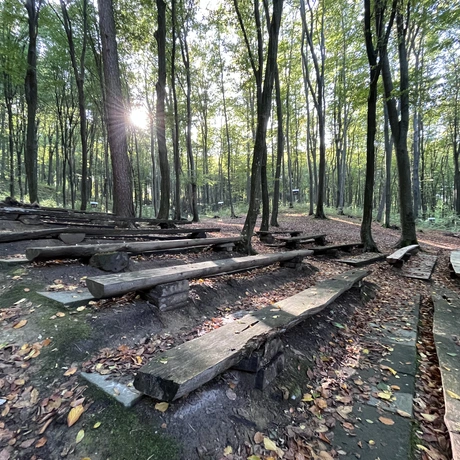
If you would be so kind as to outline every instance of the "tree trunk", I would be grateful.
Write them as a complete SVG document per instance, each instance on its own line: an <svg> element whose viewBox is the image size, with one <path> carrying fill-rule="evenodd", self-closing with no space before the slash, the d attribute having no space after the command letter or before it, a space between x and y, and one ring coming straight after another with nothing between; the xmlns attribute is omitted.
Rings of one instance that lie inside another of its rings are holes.
<svg viewBox="0 0 460 460"><path fill-rule="evenodd" d="M80 58L80 64L78 67L76 56L72 26L64 0L60 0L63 22L68 42L70 57L78 94L78 103L80 119L80 134L82 153L81 186L81 205L80 209L84 211L87 207L88 195L88 157L87 134L86 108L84 88L86 44L87 38L87 10L88 0L83 0L83 31L82 48Z"/></svg>
<svg viewBox="0 0 460 460"><path fill-rule="evenodd" d="M270 116L272 95L275 75L277 56L279 31L281 20L283 5L283 0L273 0L273 12L269 30L269 40L267 54L267 60L260 107L258 111L256 134L251 172L251 188L248 211L242 233L243 239L243 244L248 254L253 253L251 240L257 217L258 206L256 198L260 187L260 174L266 142L266 133L268 122Z"/></svg>
<svg viewBox="0 0 460 460"><path fill-rule="evenodd" d="M113 210L116 215L128 217L134 216L133 193L132 189L131 168L127 152L127 145L125 119L126 112L123 101L119 65L112 0L98 0L99 21L102 45L104 78L106 94L107 132L112 163L113 183Z"/></svg>
<svg viewBox="0 0 460 460"><path fill-rule="evenodd" d="M25 81L25 93L27 105L27 128L26 132L25 165L26 175L30 203L38 202L37 162L37 124L36 117L38 101L37 74L37 49L38 19L42 0L25 0L25 5L28 15L28 38L27 67Z"/></svg>
<svg viewBox="0 0 460 460"><path fill-rule="evenodd" d="M169 218L170 194L171 193L169 165L167 153L166 138L165 115L166 74L166 5L164 0L156 0L158 15L158 27L154 34L158 47L158 80L156 85L157 99L156 103L157 135L159 162L161 176L160 197L160 202L158 215L158 219L166 220Z"/></svg>
<svg viewBox="0 0 460 460"><path fill-rule="evenodd" d="M406 38L404 18L401 7L396 14L396 18L398 37L398 52L400 68L400 83L399 94L401 118L399 119L393 92L393 84L389 60L387 54L383 60L382 73L383 78L389 118L391 130L396 148L396 155L399 180L399 193L401 228L401 237L398 243L400 247L417 244L417 240L414 215L410 171L410 163L407 143L407 139L409 124L409 76L406 45Z"/></svg>
<svg viewBox="0 0 460 460"><path fill-rule="evenodd" d="M283 120L283 115L280 84L278 67L277 65L275 76L276 99L277 115L277 120L278 124L277 129L277 148L276 165L274 181L274 185L273 200L271 220L270 224L275 227L279 227L278 218L278 214L280 197L280 184L281 164L283 159L284 145Z"/></svg>
<svg viewBox="0 0 460 460"><path fill-rule="evenodd" d="M181 220L181 187L180 174L181 170L180 159L180 132L179 117L176 86L176 4L176 0L172 0L171 5L172 36L171 57L171 84L173 104L174 123L172 128L174 168L175 185L174 202L174 220Z"/></svg>

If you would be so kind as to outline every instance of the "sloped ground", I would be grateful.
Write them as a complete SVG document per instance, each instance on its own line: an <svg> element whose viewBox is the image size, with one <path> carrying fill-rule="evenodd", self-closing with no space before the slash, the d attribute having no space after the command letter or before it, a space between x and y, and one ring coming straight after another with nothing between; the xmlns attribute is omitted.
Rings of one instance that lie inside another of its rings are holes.
<svg viewBox="0 0 460 460"><path fill-rule="evenodd" d="M202 334L247 311L263 307L309 287L348 268L329 256L317 256L308 261L314 269L302 272L270 267L242 274L192 281L189 305L177 311L160 313L145 301L132 295L118 299L94 303L78 310L61 310L34 293L46 286L58 290L84 288L84 277L101 273L96 269L71 261L5 269L0 273L3 283L1 294L1 387L0 458L69 459L123 459L274 458L278 455L288 459L331 458L395 458L391 446L404 430L398 428L409 420L406 414L375 414L374 419L361 416L363 398L373 398L378 383L396 399L402 387L388 368L392 352L380 333L395 324L410 331L416 327L407 319L416 295L421 299L418 345L419 366L415 377L414 429L405 453L413 449L415 458L451 458L448 436L443 421L444 406L436 353L431 332L432 309L430 283L406 278L384 262L374 264L362 294L355 290L341 297L331 308L301 324L283 337L287 358L287 368L271 387L263 392L250 389L230 371L192 394L170 405L165 412L155 402L145 397L134 409L126 410L92 388L88 388L78 376L80 370L94 371L119 378L127 378L156 353ZM301 230L310 234L326 233L328 242L334 244L359 241L359 220L347 218L320 220L293 214L280 218L282 228ZM431 283L460 292L459 280L450 280L447 266L449 250L458 248L459 240L441 232L427 231L418 235L422 250L439 255ZM149 268L230 256L201 251L184 254L162 255L135 259L136 267ZM391 253L400 233L374 225L374 238L382 252ZM221 226L223 235L234 235L240 232L245 219L213 220L199 225ZM3 254L22 253L28 242L0 247ZM359 426L367 424L375 428L375 438L363 433ZM254 246L260 253L277 250L263 246L255 237Z"/></svg>

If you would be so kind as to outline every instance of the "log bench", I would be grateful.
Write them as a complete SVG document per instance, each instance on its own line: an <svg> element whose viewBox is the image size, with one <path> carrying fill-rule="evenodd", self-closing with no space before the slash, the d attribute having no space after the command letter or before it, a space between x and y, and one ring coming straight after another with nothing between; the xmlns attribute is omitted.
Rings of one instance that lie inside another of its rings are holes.
<svg viewBox="0 0 460 460"><path fill-rule="evenodd" d="M303 232L296 230L272 230L264 231L260 230L255 232L256 235L259 236L260 241L266 243L271 244L275 242L274 234L275 235L288 234L292 237L300 235Z"/></svg>
<svg viewBox="0 0 460 460"><path fill-rule="evenodd" d="M403 263L409 259L411 255L416 253L419 249L418 243L413 245L409 245L399 249L392 254L386 257L388 263L398 268L402 267Z"/></svg>
<svg viewBox="0 0 460 460"><path fill-rule="evenodd" d="M317 255L324 254L331 251L344 251L348 252L352 249L356 248L360 248L364 246L363 243L359 242L354 242L356 243L349 243L334 245L317 247L313 247L309 248L313 251L314 255Z"/></svg>
<svg viewBox="0 0 460 460"><path fill-rule="evenodd" d="M229 368L238 364L242 359L261 347L266 342L288 330L329 305L343 293L350 289L371 272L363 270L349 270L330 279L321 282L314 286L275 304L249 314L238 320L227 324L202 336L159 354L137 372L134 382L135 389L158 400L173 401L195 390Z"/></svg>
<svg viewBox="0 0 460 460"><path fill-rule="evenodd" d="M276 237L274 239L285 243L287 249L297 249L300 244L309 242L313 242L319 245L325 245L325 240L326 234L319 234L315 235L302 235L287 237Z"/></svg>
<svg viewBox="0 0 460 460"><path fill-rule="evenodd" d="M0 233L0 242L9 242L59 237L61 239L61 235L84 234L86 238L87 236L121 238L138 238L161 239L161 236L170 235L178 235L183 234L188 235L188 238L204 238L206 233L218 233L221 229L216 227L184 229L176 228L178 229L119 229L83 226L76 228L60 227L37 230L33 230L21 232Z"/></svg>
<svg viewBox="0 0 460 460"><path fill-rule="evenodd" d="M451 271L451 277L454 278L458 277L460 274L460 251L452 251L450 255L449 267Z"/></svg>
<svg viewBox="0 0 460 460"><path fill-rule="evenodd" d="M211 246L216 249L241 241L241 237L226 237L224 238L202 238L146 242L118 243L90 244L83 245L34 247L27 248L25 252L26 256L29 261L60 259L65 258L88 258L96 254L118 252L127 252L133 254L139 254L157 251L194 247Z"/></svg>
<svg viewBox="0 0 460 460"><path fill-rule="evenodd" d="M156 286L196 278L202 278L218 274L232 273L267 266L279 262L298 261L313 253L308 250L300 250L271 254L263 254L220 260L200 262L191 264L144 270L119 274L107 275L87 278L86 283L89 290L94 297L101 298L123 295L128 292L152 289Z"/></svg>

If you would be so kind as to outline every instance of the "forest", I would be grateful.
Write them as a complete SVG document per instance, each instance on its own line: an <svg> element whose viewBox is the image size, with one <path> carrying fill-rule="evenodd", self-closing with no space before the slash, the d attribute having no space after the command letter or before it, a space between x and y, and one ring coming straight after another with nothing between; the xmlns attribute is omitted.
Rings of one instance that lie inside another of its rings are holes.
<svg viewBox="0 0 460 460"><path fill-rule="evenodd" d="M23 201L83 210L94 208L122 215L199 220L200 215L247 213L244 232L252 234L258 213L262 214L262 226L277 225L278 208L301 207L321 218L331 209L341 214L354 210L362 215L362 238L368 249L373 247L370 224L374 218L386 225L401 221L403 243L415 241L415 222L435 217L456 224L460 215L460 44L459 39L460 9L458 1L351 0L138 0L1 0L0 83L3 98L0 108L0 186L2 193Z"/></svg>

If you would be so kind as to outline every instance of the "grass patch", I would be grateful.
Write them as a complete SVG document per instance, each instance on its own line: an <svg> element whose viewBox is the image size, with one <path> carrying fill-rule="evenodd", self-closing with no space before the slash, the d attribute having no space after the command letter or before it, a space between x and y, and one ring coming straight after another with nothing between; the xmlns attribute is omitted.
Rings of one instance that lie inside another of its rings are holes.
<svg viewBox="0 0 460 460"><path fill-rule="evenodd" d="M176 460L179 456L179 448L175 441L161 434L161 428L150 420L141 419L134 409L127 409L109 398L101 391L91 386L84 394L95 402L92 407L96 410L88 420L88 424L85 428L85 437L81 444L82 449L89 454L97 450L99 457L109 460L130 460L134 459L167 460ZM96 422L100 422L99 428L93 429Z"/></svg>

